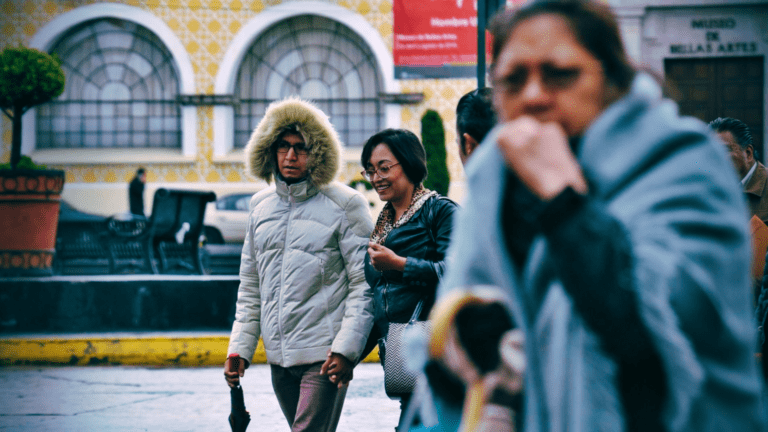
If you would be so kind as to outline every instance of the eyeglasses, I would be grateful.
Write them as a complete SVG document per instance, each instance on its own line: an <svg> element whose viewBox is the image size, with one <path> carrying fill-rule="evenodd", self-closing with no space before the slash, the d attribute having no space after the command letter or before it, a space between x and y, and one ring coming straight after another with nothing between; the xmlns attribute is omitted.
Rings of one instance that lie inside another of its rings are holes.
<svg viewBox="0 0 768 432"><path fill-rule="evenodd" d="M277 144L277 153L282 154L287 154L292 147L296 155L305 156L308 154L308 149L304 143L299 143L292 145L284 141Z"/></svg>
<svg viewBox="0 0 768 432"><path fill-rule="evenodd" d="M546 65L540 66L541 86L544 91L559 91L567 89L574 85L585 71L578 67L559 67ZM518 94L529 84L531 72L525 68L521 67L513 70L505 76L502 76L495 80L494 87L498 87L506 93L514 94Z"/></svg>
<svg viewBox="0 0 768 432"><path fill-rule="evenodd" d="M367 181L372 182L374 174L378 174L380 178L384 179L388 178L390 174L390 170L395 166L401 164L396 163L386 166L381 166L377 169L378 168L371 167L361 172L362 175Z"/></svg>

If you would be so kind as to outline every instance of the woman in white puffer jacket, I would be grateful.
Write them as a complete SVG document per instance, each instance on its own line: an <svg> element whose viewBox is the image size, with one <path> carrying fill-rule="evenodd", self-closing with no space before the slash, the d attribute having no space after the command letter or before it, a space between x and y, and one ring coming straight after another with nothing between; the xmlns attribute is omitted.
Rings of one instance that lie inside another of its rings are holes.
<svg viewBox="0 0 768 432"><path fill-rule="evenodd" d="M276 395L292 430L334 430L342 404L333 401L343 400L346 384L352 377L352 366L358 362L373 322L372 290L365 281L363 265L368 239L373 227L367 200L357 191L333 180L339 168L341 144L327 116L312 104L293 98L271 104L245 149L247 170L253 176L276 184L254 195L251 201L249 220L242 254L237 308L229 346L225 374L230 385L236 385L253 356L260 336L263 340ZM228 372L232 356L247 360L238 372Z"/></svg>

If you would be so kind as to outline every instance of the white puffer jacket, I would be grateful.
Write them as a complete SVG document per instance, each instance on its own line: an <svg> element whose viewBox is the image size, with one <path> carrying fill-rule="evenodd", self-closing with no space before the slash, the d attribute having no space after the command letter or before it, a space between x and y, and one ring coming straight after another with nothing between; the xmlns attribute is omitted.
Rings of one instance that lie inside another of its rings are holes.
<svg viewBox="0 0 768 432"><path fill-rule="evenodd" d="M270 182L275 171L273 156L269 148L285 126L297 123L310 147L307 164L310 174L307 180L290 185L277 178L275 185L258 193L252 198L250 216L242 255L237 308L228 351L251 361L260 335L263 340L269 363L285 367L325 361L329 349L355 362L360 356L373 322L372 290L365 281L363 267L368 239L373 227L367 200L358 192L334 180L338 168L341 149L336 133L325 115L311 104L293 98L270 106L246 148L250 174Z"/></svg>

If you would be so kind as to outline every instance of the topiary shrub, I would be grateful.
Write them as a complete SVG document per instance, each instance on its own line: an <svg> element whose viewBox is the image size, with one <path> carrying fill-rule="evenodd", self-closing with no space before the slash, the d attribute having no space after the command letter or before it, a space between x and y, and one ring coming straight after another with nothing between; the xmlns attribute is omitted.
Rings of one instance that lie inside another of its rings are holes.
<svg viewBox="0 0 768 432"><path fill-rule="evenodd" d="M426 151L428 175L424 182L424 186L429 189L434 190L444 196L448 193L450 182L450 178L447 165L447 157L445 145L445 133L442 120L439 114L435 111L430 109L426 111L421 120L421 127L422 141Z"/></svg>
<svg viewBox="0 0 768 432"><path fill-rule="evenodd" d="M26 156L21 156L19 163L16 166L16 168L23 169L39 170L43 170L47 169L47 166L34 163L30 157ZM5 169L12 169L10 162L8 163L0 164L0 170Z"/></svg>
<svg viewBox="0 0 768 432"><path fill-rule="evenodd" d="M366 190L370 190L374 189L370 182L364 179L360 178L358 179L356 178L349 182L348 185L349 186L354 189L357 189L358 185L360 185Z"/></svg>
<svg viewBox="0 0 768 432"><path fill-rule="evenodd" d="M22 115L30 108L49 101L63 93L65 82L65 76L59 58L35 49L20 46L5 48L0 54L0 107L3 111L12 121L12 136L10 168L15 169L21 161L21 141Z"/></svg>

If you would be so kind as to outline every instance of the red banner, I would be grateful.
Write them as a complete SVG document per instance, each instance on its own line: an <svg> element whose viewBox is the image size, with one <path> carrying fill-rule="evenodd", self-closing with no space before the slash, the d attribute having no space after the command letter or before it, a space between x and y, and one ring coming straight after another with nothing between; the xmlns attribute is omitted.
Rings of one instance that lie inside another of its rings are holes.
<svg viewBox="0 0 768 432"><path fill-rule="evenodd" d="M396 78L402 79L415 78L438 78L473 77L476 73L477 51L477 13L475 0L394 0L393 8L394 20L394 40L393 53Z"/></svg>

